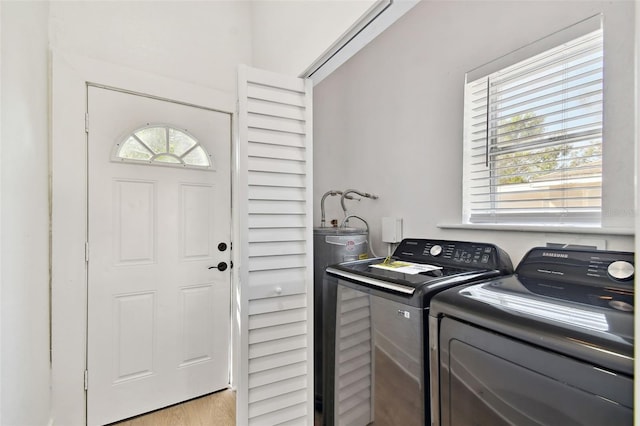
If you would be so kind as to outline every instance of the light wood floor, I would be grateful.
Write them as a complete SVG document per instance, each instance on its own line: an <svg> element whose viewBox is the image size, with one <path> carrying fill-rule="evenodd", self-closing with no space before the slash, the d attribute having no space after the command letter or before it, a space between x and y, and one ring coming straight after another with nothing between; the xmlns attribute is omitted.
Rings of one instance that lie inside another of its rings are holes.
<svg viewBox="0 0 640 426"><path fill-rule="evenodd" d="M234 426L236 421L235 410L235 405L236 401L235 392L231 390L224 390L212 394L169 407L113 424L110 426Z"/></svg>

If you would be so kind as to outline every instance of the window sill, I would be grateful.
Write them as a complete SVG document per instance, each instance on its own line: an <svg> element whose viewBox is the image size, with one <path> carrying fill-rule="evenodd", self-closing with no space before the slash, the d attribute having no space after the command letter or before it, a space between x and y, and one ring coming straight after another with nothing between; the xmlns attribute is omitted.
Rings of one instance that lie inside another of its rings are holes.
<svg viewBox="0 0 640 426"><path fill-rule="evenodd" d="M614 228L590 227L578 226L560 225L556 226L552 225L509 225L487 224L457 224L441 223L436 226L441 229L455 229L476 230L497 231L520 232L533 232L556 233L586 234L607 235L635 236L635 228L622 228L618 227Z"/></svg>

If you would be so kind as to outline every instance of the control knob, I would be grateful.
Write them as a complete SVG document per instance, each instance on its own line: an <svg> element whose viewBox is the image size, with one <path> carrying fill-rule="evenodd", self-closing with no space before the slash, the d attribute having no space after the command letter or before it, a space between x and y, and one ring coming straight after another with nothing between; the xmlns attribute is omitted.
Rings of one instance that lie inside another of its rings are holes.
<svg viewBox="0 0 640 426"><path fill-rule="evenodd" d="M430 250L430 254L435 257L440 255L441 254L443 250L442 246L438 245L433 245Z"/></svg>
<svg viewBox="0 0 640 426"><path fill-rule="evenodd" d="M626 280L632 278L635 272L634 267L630 262L624 261L615 261L608 265L607 271L609 275L613 278L617 280Z"/></svg>

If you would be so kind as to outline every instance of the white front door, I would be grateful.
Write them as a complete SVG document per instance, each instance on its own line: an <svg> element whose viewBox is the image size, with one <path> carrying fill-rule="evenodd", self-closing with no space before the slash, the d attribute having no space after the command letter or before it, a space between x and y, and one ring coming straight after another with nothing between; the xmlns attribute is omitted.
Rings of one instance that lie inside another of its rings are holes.
<svg viewBox="0 0 640 426"><path fill-rule="evenodd" d="M230 114L111 89L88 86L88 266L87 417L89 425L105 424L150 411L227 387L229 383L230 269L222 270L230 261L230 168L231 118ZM132 157L134 161L121 160L117 149L128 143L124 156ZM193 149L194 139L202 148ZM195 166L183 165L182 160Z"/></svg>

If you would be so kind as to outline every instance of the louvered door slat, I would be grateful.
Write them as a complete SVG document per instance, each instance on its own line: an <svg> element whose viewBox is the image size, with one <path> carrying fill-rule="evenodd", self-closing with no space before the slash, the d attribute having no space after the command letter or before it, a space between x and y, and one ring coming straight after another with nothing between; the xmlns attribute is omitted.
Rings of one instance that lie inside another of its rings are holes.
<svg viewBox="0 0 640 426"><path fill-rule="evenodd" d="M269 298L254 300L250 306L249 315L255 315L276 312L286 310L301 308L305 308L307 305L307 300L304 294L294 294L296 295L283 296L275 298Z"/></svg>
<svg viewBox="0 0 640 426"><path fill-rule="evenodd" d="M305 146L305 135L291 133L287 134L283 134L282 132L276 132L263 129L253 128L249 128L247 131L247 139L249 143L259 143L304 148Z"/></svg>
<svg viewBox="0 0 640 426"><path fill-rule="evenodd" d="M305 161L305 150L302 148L298 148L289 146L285 146L259 142L252 143L252 152L255 157L260 157L292 160L301 161Z"/></svg>
<svg viewBox="0 0 640 426"><path fill-rule="evenodd" d="M266 385L267 387L280 381L299 376L306 376L308 370L306 362L297 362L299 363L290 364L279 368L275 368L252 374L249 380L249 388L254 389Z"/></svg>
<svg viewBox="0 0 640 426"><path fill-rule="evenodd" d="M306 335L308 330L304 321L303 321L265 328L260 330L253 330L248 344L251 344L281 339L291 336Z"/></svg>
<svg viewBox="0 0 640 426"><path fill-rule="evenodd" d="M250 373L266 371L267 370L288 365L300 360L306 360L306 350L301 349L278 354L260 357L250 359L248 372Z"/></svg>
<svg viewBox="0 0 640 426"><path fill-rule="evenodd" d="M282 394L285 394L296 390L301 388L301 386L306 386L306 379L305 375L300 375L292 378L280 380L274 383L274 387L278 388ZM269 388L265 386L266 387L258 387L251 389L249 397L251 402L263 401L269 398L272 392Z"/></svg>

